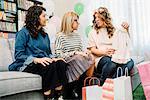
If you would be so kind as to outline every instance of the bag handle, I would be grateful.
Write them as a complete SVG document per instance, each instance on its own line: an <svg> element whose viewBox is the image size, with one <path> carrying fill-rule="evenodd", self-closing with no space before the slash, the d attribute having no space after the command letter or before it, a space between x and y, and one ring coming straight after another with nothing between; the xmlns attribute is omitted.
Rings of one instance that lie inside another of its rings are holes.
<svg viewBox="0 0 150 100"><path fill-rule="evenodd" d="M87 77L86 79L85 77L84 84L84 88L86 85L86 83L89 78L90 80L89 81L89 85L91 85L91 81L93 80L97 80L98 82L99 87L100 85L100 80L96 77Z"/></svg>
<svg viewBox="0 0 150 100"><path fill-rule="evenodd" d="M129 75L127 66L125 69L125 76L127 77Z"/></svg>
<svg viewBox="0 0 150 100"><path fill-rule="evenodd" d="M86 84L87 80L91 78L92 77L86 77L84 81L84 86L86 86Z"/></svg>
<svg viewBox="0 0 150 100"><path fill-rule="evenodd" d="M121 67L118 67L117 70L117 78L119 77L118 73L119 75L119 68L121 71L121 77L123 75L123 71Z"/></svg>
<svg viewBox="0 0 150 100"><path fill-rule="evenodd" d="M91 85L92 80L97 80L98 82L99 87L100 85L100 80L96 77L92 77L89 81L89 85Z"/></svg>

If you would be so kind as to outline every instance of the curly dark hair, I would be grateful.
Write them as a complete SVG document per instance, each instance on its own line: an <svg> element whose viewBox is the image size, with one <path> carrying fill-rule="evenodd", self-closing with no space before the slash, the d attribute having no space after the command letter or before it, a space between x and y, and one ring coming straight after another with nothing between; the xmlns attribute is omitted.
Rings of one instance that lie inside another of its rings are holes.
<svg viewBox="0 0 150 100"><path fill-rule="evenodd" d="M99 7L101 8L98 8L97 12L96 10L93 16L94 20L93 18L93 26L94 28L97 32L98 34L98 30L102 27L98 27L95 20L96 19L95 16L96 13L100 14L100 15L102 19L106 24L106 28L108 33L108 37L111 38L114 34L115 28L112 23L112 19L109 12L108 13L108 9L104 7Z"/></svg>
<svg viewBox="0 0 150 100"><path fill-rule="evenodd" d="M29 34L34 38L36 38L38 36L38 32L41 32L44 37L46 33L45 33L43 28L42 27L39 31L38 27L40 26L39 17L42 13L42 11L46 11L46 9L40 6L35 5L33 6L32 6L28 9L25 20L25 27L29 30Z"/></svg>

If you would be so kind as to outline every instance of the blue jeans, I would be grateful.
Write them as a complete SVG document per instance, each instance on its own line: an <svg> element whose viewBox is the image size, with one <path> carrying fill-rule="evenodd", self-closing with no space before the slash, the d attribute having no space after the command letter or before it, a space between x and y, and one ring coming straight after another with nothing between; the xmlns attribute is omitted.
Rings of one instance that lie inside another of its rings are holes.
<svg viewBox="0 0 150 100"><path fill-rule="evenodd" d="M111 61L111 57L107 56L103 56L105 57L102 57L98 63L97 68L97 72L95 73L97 73L101 76L99 76L101 83L102 86L103 84L107 77L108 78L112 78L112 76L113 76L117 66L116 65L116 64Z"/></svg>
<svg viewBox="0 0 150 100"><path fill-rule="evenodd" d="M130 61L125 64L119 64L112 61L111 62L111 57L107 56L103 56L105 57L102 57L98 63L97 68L96 74L97 72L99 75L98 79L99 78L100 78L101 84L102 86L104 82L106 79L107 78L115 78L117 75L117 69L118 67L122 67L123 71L123 76L125 73L125 69L127 66L128 70L128 72L129 74L132 68L133 68L134 64L133 60L131 58L131 61ZM120 77L121 72L119 72L118 74Z"/></svg>
<svg viewBox="0 0 150 100"><path fill-rule="evenodd" d="M115 63L118 69L118 67L121 67L123 70L123 75L125 75L125 68L128 68L128 75L130 75L130 71L131 71L134 65L134 61L131 59L130 61L125 64L118 64L114 62L112 63ZM113 76L113 78L116 78L117 76L117 68L116 71ZM121 76L121 73L119 69L118 76Z"/></svg>

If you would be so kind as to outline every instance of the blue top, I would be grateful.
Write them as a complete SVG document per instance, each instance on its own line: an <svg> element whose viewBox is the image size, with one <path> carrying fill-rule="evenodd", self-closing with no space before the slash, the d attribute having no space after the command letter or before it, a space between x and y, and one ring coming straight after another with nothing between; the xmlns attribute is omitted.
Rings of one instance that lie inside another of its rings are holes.
<svg viewBox="0 0 150 100"><path fill-rule="evenodd" d="M36 57L40 58L45 57L52 57L52 55L50 47L50 41L47 33L46 36L44 36L40 33L38 33L38 37L36 38L32 38L31 35L30 35L28 30L24 27L20 30L20 31L16 33L15 46L15 61L10 65L9 66L9 70L14 71L19 71L19 70L21 71L27 67L27 65L28 65L34 61L32 60Z"/></svg>

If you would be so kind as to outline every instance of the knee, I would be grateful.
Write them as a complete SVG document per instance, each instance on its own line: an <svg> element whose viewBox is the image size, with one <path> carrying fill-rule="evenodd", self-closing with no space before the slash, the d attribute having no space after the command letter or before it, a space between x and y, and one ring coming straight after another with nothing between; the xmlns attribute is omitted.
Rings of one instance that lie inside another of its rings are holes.
<svg viewBox="0 0 150 100"><path fill-rule="evenodd" d="M67 63L62 60L57 60L59 61L56 61L57 66L55 67L61 68L65 68L66 70L67 66Z"/></svg>
<svg viewBox="0 0 150 100"><path fill-rule="evenodd" d="M111 57L105 56L103 57L102 57L98 63L97 68L99 68L100 66L100 68L104 66L106 66L110 68L111 70L111 68L115 68L116 66L116 64L111 61Z"/></svg>
<svg viewBox="0 0 150 100"><path fill-rule="evenodd" d="M133 66L134 66L134 62L131 58L130 65Z"/></svg>
<svg viewBox="0 0 150 100"><path fill-rule="evenodd" d="M110 65L112 69L113 69L117 68L117 64L111 61L110 63L112 63Z"/></svg>
<svg viewBox="0 0 150 100"><path fill-rule="evenodd" d="M127 63L127 67L129 70L130 71L134 66L134 61L131 59L132 60Z"/></svg>
<svg viewBox="0 0 150 100"><path fill-rule="evenodd" d="M110 62L111 61L111 57L107 56L104 56L104 58L103 56L101 60L103 61Z"/></svg>
<svg viewBox="0 0 150 100"><path fill-rule="evenodd" d="M55 62L62 64L67 64L62 60L58 60Z"/></svg>

